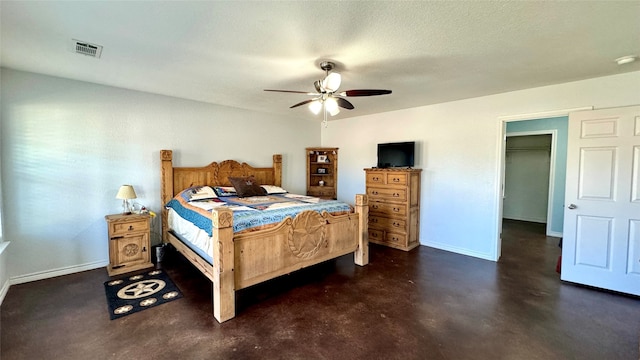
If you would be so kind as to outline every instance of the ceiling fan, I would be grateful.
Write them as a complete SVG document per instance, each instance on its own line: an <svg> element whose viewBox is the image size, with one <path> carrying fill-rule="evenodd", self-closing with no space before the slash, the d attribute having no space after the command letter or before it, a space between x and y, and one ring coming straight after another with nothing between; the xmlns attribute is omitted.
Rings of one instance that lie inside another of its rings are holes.
<svg viewBox="0 0 640 360"><path fill-rule="evenodd" d="M339 73L331 72L335 67L335 63L328 61L322 61L319 65L321 69L325 71L325 79L314 81L315 92L310 92L290 90L280 90L266 89L263 91L292 93L296 93L314 96L314 98L303 101L293 105L290 108L298 107L309 103L309 108L314 114L318 114L322 110L324 110L324 118L323 123L326 128L327 122L327 113L335 117L340 111L340 107L349 110L354 109L354 105L343 97L371 96L391 94L392 90L370 89L361 89L338 92L338 89L341 83L341 77Z"/></svg>

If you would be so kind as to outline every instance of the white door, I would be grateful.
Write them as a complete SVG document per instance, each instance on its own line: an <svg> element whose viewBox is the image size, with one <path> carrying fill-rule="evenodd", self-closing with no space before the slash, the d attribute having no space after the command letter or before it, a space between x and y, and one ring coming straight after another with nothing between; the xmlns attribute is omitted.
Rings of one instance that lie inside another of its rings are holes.
<svg viewBox="0 0 640 360"><path fill-rule="evenodd" d="M567 164L561 279L568 281L640 296L640 106L628 107L571 113L569 117Z"/></svg>

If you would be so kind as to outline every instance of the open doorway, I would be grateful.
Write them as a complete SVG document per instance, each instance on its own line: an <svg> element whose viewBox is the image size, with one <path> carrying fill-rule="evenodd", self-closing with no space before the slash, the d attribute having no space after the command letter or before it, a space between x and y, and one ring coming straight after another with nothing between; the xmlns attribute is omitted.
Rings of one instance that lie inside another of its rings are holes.
<svg viewBox="0 0 640 360"><path fill-rule="evenodd" d="M551 137L551 147L548 160L548 195L541 200L546 201L546 216L543 208L541 217L530 223L536 225L530 228L540 229L542 238L553 237L556 244L562 236L564 217L564 206L566 170L566 150L568 131L568 117L563 114L553 113L549 118L523 117L502 118L501 148L500 169L500 187L498 230L501 235L497 243L496 256L498 260L502 254L504 237L502 236L504 229L503 222L521 221L519 220L508 220L509 217L516 219L507 207L507 219L503 220L505 201L505 170L508 155L513 160L513 154L507 155L507 137L547 135ZM525 145L517 145L526 153ZM515 158L522 157L517 149ZM520 218L526 221L533 220L530 218ZM536 180L538 184L546 180Z"/></svg>
<svg viewBox="0 0 640 360"><path fill-rule="evenodd" d="M549 231L548 218L552 210L548 205L554 201L550 197L550 190L554 185L552 178L552 145L553 137L552 133L512 133L507 135L506 143L504 189L503 204L503 219L523 221L544 224ZM543 234L550 232L543 229Z"/></svg>

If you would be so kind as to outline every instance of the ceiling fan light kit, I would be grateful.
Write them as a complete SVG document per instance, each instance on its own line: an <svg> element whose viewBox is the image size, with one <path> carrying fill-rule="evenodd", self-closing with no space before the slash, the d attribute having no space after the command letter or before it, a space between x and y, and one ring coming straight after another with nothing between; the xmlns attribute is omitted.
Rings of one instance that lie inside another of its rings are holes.
<svg viewBox="0 0 640 360"><path fill-rule="evenodd" d="M318 66L325 71L325 79L314 81L314 87L316 92L309 92L289 90L278 90L264 89L266 91L304 94L310 96L314 96L314 98L303 101L293 105L290 108L298 107L307 104L310 111L316 115L323 110L323 125L327 127L327 114L334 116L340 113L340 107L349 110L354 109L354 105L343 97L371 96L391 94L392 90L370 89L349 90L337 93L337 91L341 83L341 74L334 72L329 72L335 68L335 63L328 61L322 61Z"/></svg>

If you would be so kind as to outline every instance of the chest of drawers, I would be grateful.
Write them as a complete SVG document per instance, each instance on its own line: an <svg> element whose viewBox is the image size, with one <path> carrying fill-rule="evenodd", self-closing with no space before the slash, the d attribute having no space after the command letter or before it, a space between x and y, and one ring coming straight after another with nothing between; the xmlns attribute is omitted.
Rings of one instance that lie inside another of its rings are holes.
<svg viewBox="0 0 640 360"><path fill-rule="evenodd" d="M370 242L376 243L407 251L412 249L419 245L420 190L420 179L421 169L392 168L386 169L370 168L372 169L364 169L366 173L366 191L369 198L369 219L368 230Z"/></svg>

